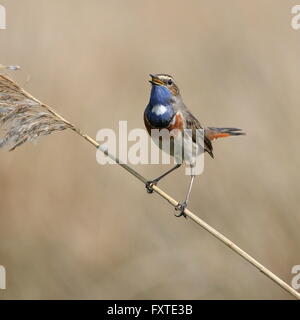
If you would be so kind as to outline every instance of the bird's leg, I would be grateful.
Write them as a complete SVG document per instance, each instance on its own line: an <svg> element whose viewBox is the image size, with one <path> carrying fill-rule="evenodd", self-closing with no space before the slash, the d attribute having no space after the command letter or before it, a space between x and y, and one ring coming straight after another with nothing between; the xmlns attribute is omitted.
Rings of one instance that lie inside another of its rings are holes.
<svg viewBox="0 0 300 320"><path fill-rule="evenodd" d="M146 182L146 188L148 193L153 193L153 189L152 187L153 185L157 185L158 182L163 178L181 166L181 164L178 164L172 168L157 178Z"/></svg>
<svg viewBox="0 0 300 320"><path fill-rule="evenodd" d="M177 217L184 216L186 219L186 213L185 215L184 211L187 206L189 198L192 188L193 183L194 181L195 175L191 175L191 178L187 194L184 202L178 204L175 208L176 211L179 211L179 213L174 215Z"/></svg>

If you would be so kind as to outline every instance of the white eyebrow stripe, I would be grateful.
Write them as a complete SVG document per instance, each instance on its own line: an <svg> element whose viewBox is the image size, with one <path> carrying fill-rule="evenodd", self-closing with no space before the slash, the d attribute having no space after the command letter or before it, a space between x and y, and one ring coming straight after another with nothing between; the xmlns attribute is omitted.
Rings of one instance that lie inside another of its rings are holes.
<svg viewBox="0 0 300 320"><path fill-rule="evenodd" d="M160 75L159 78L164 81L166 81L172 79L173 80L171 76L165 75Z"/></svg>
<svg viewBox="0 0 300 320"><path fill-rule="evenodd" d="M167 107L163 105L157 105L153 107L151 111L151 112L156 114L158 116L163 114L167 111Z"/></svg>

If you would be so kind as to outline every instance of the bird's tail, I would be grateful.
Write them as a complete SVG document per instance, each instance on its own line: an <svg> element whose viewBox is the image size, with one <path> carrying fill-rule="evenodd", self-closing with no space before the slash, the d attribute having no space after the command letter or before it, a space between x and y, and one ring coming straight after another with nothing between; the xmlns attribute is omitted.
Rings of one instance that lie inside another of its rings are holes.
<svg viewBox="0 0 300 320"><path fill-rule="evenodd" d="M232 136L245 135L245 134L241 129L235 128L223 128L209 127L205 129L205 134L209 140L213 140L218 138L222 138Z"/></svg>

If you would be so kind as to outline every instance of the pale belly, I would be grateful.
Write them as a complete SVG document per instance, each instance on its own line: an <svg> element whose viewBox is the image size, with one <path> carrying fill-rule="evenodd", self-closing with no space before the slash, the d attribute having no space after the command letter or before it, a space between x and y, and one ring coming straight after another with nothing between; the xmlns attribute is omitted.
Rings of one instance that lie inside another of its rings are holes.
<svg viewBox="0 0 300 320"><path fill-rule="evenodd" d="M159 139L153 139L154 143L164 152L174 157L177 164L184 163L189 166L194 166L197 158L201 153L202 148L192 141L191 137L186 137L179 133L178 134L170 137L169 136L165 137L159 137Z"/></svg>

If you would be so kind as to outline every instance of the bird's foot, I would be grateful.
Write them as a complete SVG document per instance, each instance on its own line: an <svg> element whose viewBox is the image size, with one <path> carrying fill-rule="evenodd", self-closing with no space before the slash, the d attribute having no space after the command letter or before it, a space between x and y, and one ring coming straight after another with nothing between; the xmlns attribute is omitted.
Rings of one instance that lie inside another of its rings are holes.
<svg viewBox="0 0 300 320"><path fill-rule="evenodd" d="M174 214L177 218L178 217L184 216L185 218L187 217L184 211L187 206L187 204L184 200L184 202L180 203L179 202L175 208L176 211L180 211L179 212Z"/></svg>
<svg viewBox="0 0 300 320"><path fill-rule="evenodd" d="M153 191L153 185L155 185L156 186L158 182L158 180L156 179L152 180L146 182L146 187L147 191L149 194L153 193L154 189Z"/></svg>

